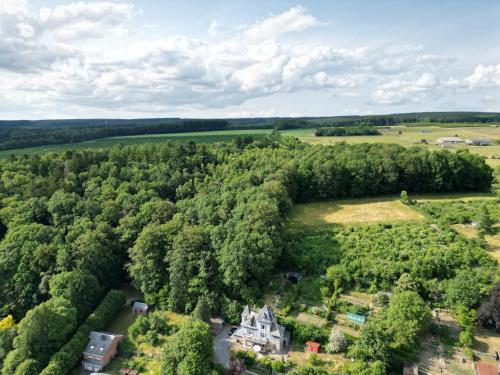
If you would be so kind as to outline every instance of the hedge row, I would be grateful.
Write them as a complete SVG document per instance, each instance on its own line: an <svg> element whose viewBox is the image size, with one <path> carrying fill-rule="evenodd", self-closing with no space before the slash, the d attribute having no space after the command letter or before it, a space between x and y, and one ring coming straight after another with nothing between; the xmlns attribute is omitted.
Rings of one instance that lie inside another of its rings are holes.
<svg viewBox="0 0 500 375"><path fill-rule="evenodd" d="M103 299L96 309L79 328L70 341L63 346L58 352L53 355L47 367L41 373L41 375L65 375L69 373L71 369L75 367L82 357L82 353L88 342L90 332L96 330L101 330L105 328L120 311L126 300L125 296L121 291L111 290Z"/></svg>

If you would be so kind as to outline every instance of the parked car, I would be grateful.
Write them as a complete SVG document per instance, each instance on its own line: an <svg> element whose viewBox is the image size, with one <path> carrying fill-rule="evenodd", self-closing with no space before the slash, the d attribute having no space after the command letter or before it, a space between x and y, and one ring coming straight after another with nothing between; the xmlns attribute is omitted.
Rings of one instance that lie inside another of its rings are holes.
<svg viewBox="0 0 500 375"><path fill-rule="evenodd" d="M230 336L239 328L237 327L233 327L235 326L231 327L228 333L229 337Z"/></svg>

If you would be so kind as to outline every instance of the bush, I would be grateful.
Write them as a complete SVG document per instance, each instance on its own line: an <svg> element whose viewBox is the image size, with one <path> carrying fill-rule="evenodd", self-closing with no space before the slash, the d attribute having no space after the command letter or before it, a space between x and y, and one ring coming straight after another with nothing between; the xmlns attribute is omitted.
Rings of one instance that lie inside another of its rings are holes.
<svg viewBox="0 0 500 375"><path fill-rule="evenodd" d="M93 313L86 319L85 323L81 326L70 340L56 353L52 357L47 367L41 373L41 375L61 375L68 374L70 370L77 365L81 358L82 352L87 344L89 335L91 331L104 329L120 311L126 300L125 296L121 291L111 290L104 298Z"/></svg>

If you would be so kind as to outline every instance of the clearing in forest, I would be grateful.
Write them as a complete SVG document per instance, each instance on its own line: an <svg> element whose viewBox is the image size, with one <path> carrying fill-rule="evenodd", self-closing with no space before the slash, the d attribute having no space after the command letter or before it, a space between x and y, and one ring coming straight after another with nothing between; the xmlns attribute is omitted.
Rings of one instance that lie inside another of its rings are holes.
<svg viewBox="0 0 500 375"><path fill-rule="evenodd" d="M396 198L373 198L369 199L362 199L335 201L318 202L294 205L289 218L289 225L297 227L336 224L344 225L357 224L391 223L408 222L418 222L424 220L424 216L410 207L404 205Z"/></svg>

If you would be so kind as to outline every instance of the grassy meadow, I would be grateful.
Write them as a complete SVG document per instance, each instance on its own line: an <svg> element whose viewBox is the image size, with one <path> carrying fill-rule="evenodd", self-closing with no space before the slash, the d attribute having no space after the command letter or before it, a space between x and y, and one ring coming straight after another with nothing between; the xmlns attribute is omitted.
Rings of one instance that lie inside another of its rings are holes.
<svg viewBox="0 0 500 375"><path fill-rule="evenodd" d="M383 135L375 136L333 136L317 137L314 135L315 129L298 129L285 131L281 134L295 137L307 143L329 145L341 142L354 143L394 143L409 147L410 146L420 145L432 149L441 149L441 147L434 144L435 140L441 137L457 135L463 139L478 138L488 138L494 140L500 140L500 128L491 126L466 126L459 127L455 126L447 128L442 124L439 126L432 124L426 126L422 124L419 126L394 126L387 128L378 128ZM468 146L467 148L472 152L485 156L489 164L495 167L500 165L500 144L494 144L490 146ZM452 151L467 147L465 146L455 146L447 149ZM427 144L421 142L424 138L427 142Z"/></svg>
<svg viewBox="0 0 500 375"><path fill-rule="evenodd" d="M312 227L338 225L367 225L381 223L391 223L420 222L425 219L424 215L411 207L402 204L398 196L390 197L360 198L357 199L315 202L294 205L290 213L288 220L288 224L293 227ZM495 198L495 195L490 193L461 193L457 194L432 194L412 195L411 198L420 201L436 201L473 200Z"/></svg>

